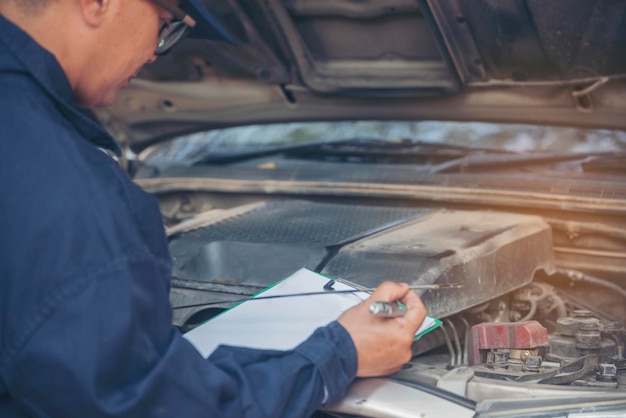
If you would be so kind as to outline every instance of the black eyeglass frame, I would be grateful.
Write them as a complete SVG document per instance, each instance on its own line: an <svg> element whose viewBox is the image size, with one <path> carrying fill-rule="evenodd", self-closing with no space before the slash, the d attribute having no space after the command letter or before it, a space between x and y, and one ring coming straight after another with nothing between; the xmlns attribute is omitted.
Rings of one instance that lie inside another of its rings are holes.
<svg viewBox="0 0 626 418"><path fill-rule="evenodd" d="M166 53L178 42L183 39L196 24L196 21L184 11L177 6L173 1L163 0L150 0L155 4L173 15L174 20L163 25L159 32L157 47L155 51L155 55L162 55Z"/></svg>

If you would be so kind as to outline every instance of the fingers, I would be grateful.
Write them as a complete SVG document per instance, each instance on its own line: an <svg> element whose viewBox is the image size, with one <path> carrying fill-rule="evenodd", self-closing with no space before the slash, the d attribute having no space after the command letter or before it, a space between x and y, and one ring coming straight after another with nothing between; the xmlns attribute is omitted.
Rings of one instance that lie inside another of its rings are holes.
<svg viewBox="0 0 626 418"><path fill-rule="evenodd" d="M407 309L411 309L424 310L426 309L420 297L412 290L408 290L399 300L405 305Z"/></svg>
<svg viewBox="0 0 626 418"><path fill-rule="evenodd" d="M423 321L427 313L427 310L419 296L405 283L391 282L387 281L380 284L370 297L370 300L377 301L382 301L393 302L399 300L404 304L407 310L405 317L406 321L414 325L416 331Z"/></svg>
<svg viewBox="0 0 626 418"><path fill-rule="evenodd" d="M406 283L388 282L383 282L372 294L368 300L343 313L338 319L339 323L347 330L351 337L357 350L358 364L357 377L386 375L398 371L404 363L410 360L412 354L411 347L415 333L425 318L426 308L417 294L411 290ZM404 317L393 318L381 318L373 315L369 312L368 305L373 301L391 302L400 301L406 306L407 311Z"/></svg>
<svg viewBox="0 0 626 418"><path fill-rule="evenodd" d="M400 301L404 304L407 310L403 318L398 318L399 321L414 334L419 328L423 322L427 314L427 310L419 296L405 283L391 282L387 281L380 284L378 288L370 295L370 300L377 301L385 301L389 302Z"/></svg>
<svg viewBox="0 0 626 418"><path fill-rule="evenodd" d="M416 293L412 291L408 291L400 300L406 307L407 311L404 317L408 324L410 324L414 329L414 333L418 330L425 318L427 314L427 310L420 297Z"/></svg>

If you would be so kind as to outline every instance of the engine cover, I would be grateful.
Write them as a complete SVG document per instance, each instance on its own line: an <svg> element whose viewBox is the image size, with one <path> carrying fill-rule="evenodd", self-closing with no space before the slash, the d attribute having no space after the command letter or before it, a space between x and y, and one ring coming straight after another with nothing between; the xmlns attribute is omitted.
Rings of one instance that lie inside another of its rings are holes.
<svg viewBox="0 0 626 418"><path fill-rule="evenodd" d="M251 293L268 286L303 267L367 287L374 287L386 280L402 281L410 284L459 283L463 288L421 291L421 295L431 315L445 317L482 303L528 284L538 269L552 272L554 263L550 228L540 217L487 211L461 211L432 208L397 207L336 204L294 200L267 202L199 229L180 234L170 241L176 283L202 283L204 292L214 285L221 292L228 286Z"/></svg>

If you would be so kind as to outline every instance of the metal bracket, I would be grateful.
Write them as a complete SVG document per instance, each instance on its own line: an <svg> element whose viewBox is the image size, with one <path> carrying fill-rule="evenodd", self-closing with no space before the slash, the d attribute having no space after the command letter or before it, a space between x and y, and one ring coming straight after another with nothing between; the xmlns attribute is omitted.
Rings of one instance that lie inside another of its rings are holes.
<svg viewBox="0 0 626 418"><path fill-rule="evenodd" d="M603 85L610 81L610 77L599 77L595 82L582 89L575 88L571 93L576 105L576 108L580 111L584 113L588 113L592 112L593 108L593 104L591 98L591 93Z"/></svg>
<svg viewBox="0 0 626 418"><path fill-rule="evenodd" d="M438 379L437 383L437 387L453 393L466 398L466 392L467 384L474 375L474 371L468 367L460 367L450 371Z"/></svg>

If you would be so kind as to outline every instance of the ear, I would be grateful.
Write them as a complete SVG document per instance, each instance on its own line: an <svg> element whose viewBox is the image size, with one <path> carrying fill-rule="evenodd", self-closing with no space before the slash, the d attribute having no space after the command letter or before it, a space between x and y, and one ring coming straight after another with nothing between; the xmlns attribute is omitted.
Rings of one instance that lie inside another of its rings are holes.
<svg viewBox="0 0 626 418"><path fill-rule="evenodd" d="M96 27L101 25L111 8L111 0L75 0L77 1L81 11L83 19L89 26Z"/></svg>

